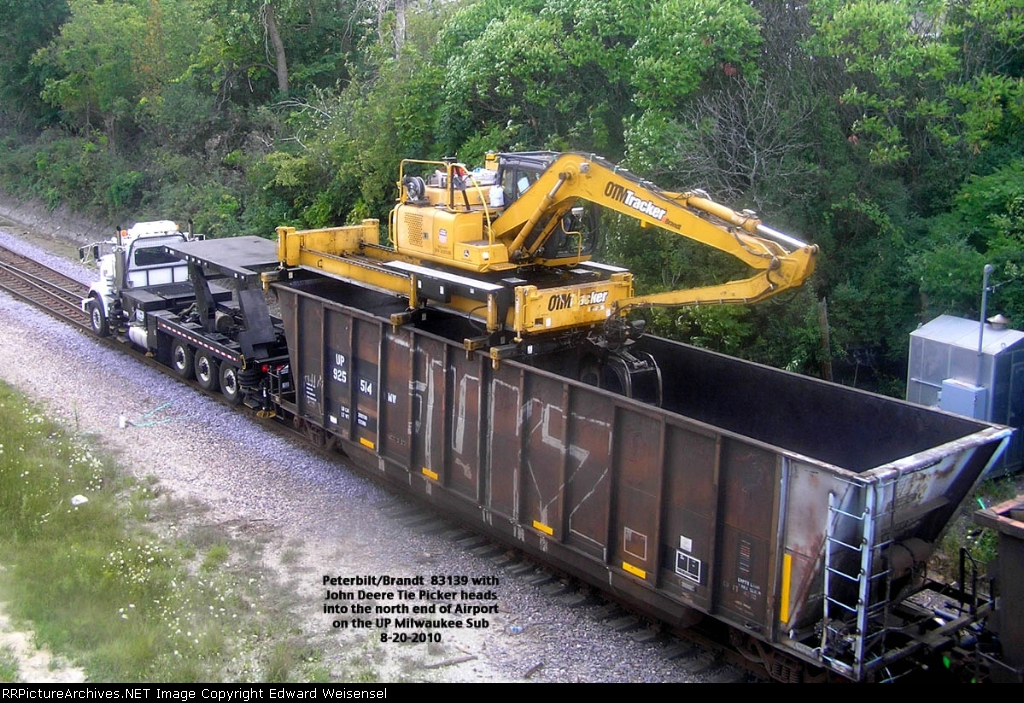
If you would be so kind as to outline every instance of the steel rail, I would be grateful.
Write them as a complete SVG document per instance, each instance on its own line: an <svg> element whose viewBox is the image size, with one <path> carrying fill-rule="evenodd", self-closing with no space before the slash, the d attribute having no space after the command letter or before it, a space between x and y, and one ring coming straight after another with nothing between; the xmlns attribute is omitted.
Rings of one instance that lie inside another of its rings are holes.
<svg viewBox="0 0 1024 703"><path fill-rule="evenodd" d="M87 293L88 287L80 282L6 248L0 246L0 289L19 299L36 306L53 316L83 329L90 329L89 315L80 308L80 301Z"/></svg>

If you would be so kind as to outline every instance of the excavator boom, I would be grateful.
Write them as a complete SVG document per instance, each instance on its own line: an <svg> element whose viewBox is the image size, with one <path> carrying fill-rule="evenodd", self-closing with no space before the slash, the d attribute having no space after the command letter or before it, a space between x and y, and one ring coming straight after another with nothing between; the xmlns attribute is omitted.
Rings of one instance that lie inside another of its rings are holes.
<svg viewBox="0 0 1024 703"><path fill-rule="evenodd" d="M549 213L563 214L580 199L635 218L646 226L654 226L732 255L758 272L752 277L718 285L619 300L618 310L655 305L684 305L756 302L803 284L814 270L817 248L767 227L751 212L737 212L697 192L676 193L665 191L598 157L571 153L557 156L529 189L506 208L492 225L494 238L508 243L509 258L524 263L563 263L537 260L537 254L557 229L557 218L548 217L548 226L542 230L537 224Z"/></svg>

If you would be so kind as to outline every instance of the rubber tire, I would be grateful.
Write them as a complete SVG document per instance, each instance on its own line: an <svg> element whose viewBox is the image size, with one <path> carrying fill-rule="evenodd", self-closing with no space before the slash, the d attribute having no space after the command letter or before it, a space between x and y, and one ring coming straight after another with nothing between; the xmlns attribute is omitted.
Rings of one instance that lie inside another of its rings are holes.
<svg viewBox="0 0 1024 703"><path fill-rule="evenodd" d="M171 366L177 376L186 380L190 380L195 377L194 352L188 344L181 340L177 340L172 344L171 351Z"/></svg>
<svg viewBox="0 0 1024 703"><path fill-rule="evenodd" d="M221 364L220 373L220 384L221 392L227 402L232 405L237 405L242 402L244 394L240 384L239 371L237 367L229 363L225 362Z"/></svg>
<svg viewBox="0 0 1024 703"><path fill-rule="evenodd" d="M209 392L216 392L219 388L220 384L219 365L213 355L204 350L200 350L195 354L194 361L194 366L196 379L201 388Z"/></svg>
<svg viewBox="0 0 1024 703"><path fill-rule="evenodd" d="M107 337L110 333L108 320L102 304L100 300L95 297L91 299L89 306L90 322L93 332L99 337Z"/></svg>

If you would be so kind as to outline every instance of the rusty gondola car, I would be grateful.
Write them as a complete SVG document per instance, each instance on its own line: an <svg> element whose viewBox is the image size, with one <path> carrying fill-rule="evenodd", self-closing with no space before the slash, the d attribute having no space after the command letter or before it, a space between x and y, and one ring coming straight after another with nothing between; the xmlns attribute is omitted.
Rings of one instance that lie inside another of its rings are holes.
<svg viewBox="0 0 1024 703"><path fill-rule="evenodd" d="M647 336L637 346L657 359L665 380L662 407L645 404L574 380L564 373L567 353L494 364L484 352L466 352L467 319L432 311L415 325L393 326L391 315L405 310L405 301L334 279L315 277L272 284L280 302L294 386L274 397L280 410L336 440L356 464L379 474L438 506L673 625L688 626L705 614L736 629L748 654L760 657L776 679L799 680L813 669L860 681L879 678L896 662L941 645L968 617L938 622L931 612L906 597L920 587L924 562L958 505L1007 444L1011 430Z"/></svg>

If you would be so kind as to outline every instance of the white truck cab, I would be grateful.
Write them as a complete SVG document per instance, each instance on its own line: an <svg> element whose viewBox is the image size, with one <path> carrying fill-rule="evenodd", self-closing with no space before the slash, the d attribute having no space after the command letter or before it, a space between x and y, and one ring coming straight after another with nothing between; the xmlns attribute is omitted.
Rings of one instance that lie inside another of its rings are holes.
<svg viewBox="0 0 1024 703"><path fill-rule="evenodd" d="M108 336L112 324L116 330L123 323L120 296L121 292L128 289L153 287L188 283L188 268L185 262L165 252L164 245L206 238L204 236L182 231L175 222L168 220L139 222L127 229L118 228L117 233L109 240L79 249L83 261L89 258L95 260L99 269L99 279L90 286L88 296L81 301L81 308L90 315L93 331L100 336Z"/></svg>

